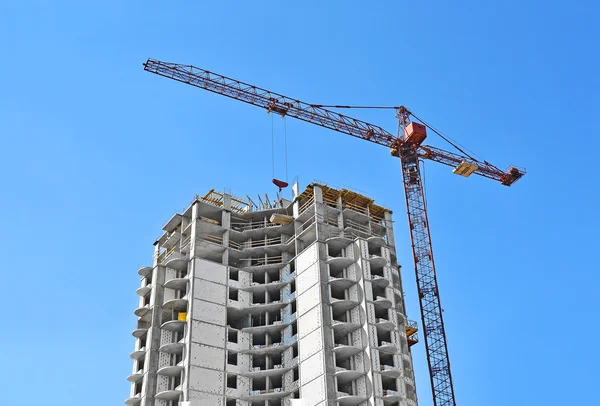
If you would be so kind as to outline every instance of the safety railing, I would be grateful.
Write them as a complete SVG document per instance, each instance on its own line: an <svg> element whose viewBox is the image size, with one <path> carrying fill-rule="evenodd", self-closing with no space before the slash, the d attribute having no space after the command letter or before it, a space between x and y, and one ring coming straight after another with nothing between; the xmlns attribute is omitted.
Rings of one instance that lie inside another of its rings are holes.
<svg viewBox="0 0 600 406"><path fill-rule="evenodd" d="M314 214L310 217L299 226L296 231L296 235L297 235L302 232L314 223L315 223L316 215Z"/></svg>
<svg viewBox="0 0 600 406"><path fill-rule="evenodd" d="M338 219L335 217L323 216L319 216L322 217L322 222L329 225L337 227L339 226Z"/></svg>
<svg viewBox="0 0 600 406"><path fill-rule="evenodd" d="M219 221L212 219L200 216L198 219L198 220L211 224L220 226L221 225Z"/></svg>
<svg viewBox="0 0 600 406"><path fill-rule="evenodd" d="M282 243L281 237L273 237L275 238L264 239L251 241L247 241L240 243L236 243L231 240L229 245L237 249L241 249L261 247L279 245Z"/></svg>
<svg viewBox="0 0 600 406"><path fill-rule="evenodd" d="M347 208L360 213L364 214L369 215L369 211L368 207L365 207L359 206L351 202L344 201L343 204L343 208Z"/></svg>
<svg viewBox="0 0 600 406"><path fill-rule="evenodd" d="M299 215L301 214L309 208L314 202L314 196L313 196L310 198L300 206L299 211Z"/></svg>
<svg viewBox="0 0 600 406"><path fill-rule="evenodd" d="M187 237L181 242L181 248L183 251L186 247L187 248L191 241L191 235Z"/></svg>
<svg viewBox="0 0 600 406"><path fill-rule="evenodd" d="M206 234L202 234L197 236L196 240L205 241L206 241L220 245L224 244L223 243L223 238L222 236Z"/></svg>
<svg viewBox="0 0 600 406"><path fill-rule="evenodd" d="M165 261L173 252L175 252L177 245L175 245L170 248L162 252L158 257L158 262L161 263Z"/></svg>
<svg viewBox="0 0 600 406"><path fill-rule="evenodd" d="M370 234L371 233L371 229L367 226L346 218L345 222L346 224L346 228L350 228L357 231L364 233Z"/></svg>
<svg viewBox="0 0 600 406"><path fill-rule="evenodd" d="M231 228L237 231L244 231L256 229L259 229L282 226L280 224L276 224L268 222L249 223L235 222L236 223L231 223Z"/></svg>
<svg viewBox="0 0 600 406"><path fill-rule="evenodd" d="M283 264L283 257L281 256L265 256L267 257L263 257L251 258L253 257L240 259L240 261L248 261L247 265L244 266L248 267L257 266L261 266L275 264Z"/></svg>
<svg viewBox="0 0 600 406"><path fill-rule="evenodd" d="M332 199L326 198L328 197L323 197L323 203L326 204L326 205L336 209L338 208L337 203L338 202Z"/></svg>

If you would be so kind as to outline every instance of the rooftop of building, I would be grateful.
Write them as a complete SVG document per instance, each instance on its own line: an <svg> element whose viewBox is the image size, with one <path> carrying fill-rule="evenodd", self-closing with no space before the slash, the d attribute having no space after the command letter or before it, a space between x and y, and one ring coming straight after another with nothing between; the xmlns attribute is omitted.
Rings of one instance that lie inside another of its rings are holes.
<svg viewBox="0 0 600 406"><path fill-rule="evenodd" d="M203 196L197 195L187 209L180 213L175 214L163 227L164 232L170 232L180 223L182 216L190 217L193 204L197 202L203 202L215 207L219 211L224 207L225 196L230 196L230 211L241 215L255 213L257 214L277 210L291 213L293 203L298 200L307 201L313 198L315 186L321 189L324 202L335 205L338 198L342 199L343 205L354 209L367 210L373 216L377 218L384 218L385 212L393 213L389 208L375 204L375 200L361 193L345 188L337 188L319 181L315 181L306 186L305 191L299 192L297 181L292 187L294 197L292 201L277 195L277 199L271 201L266 193L263 200L259 195L257 200L259 204L255 203L249 196L242 198L230 193L225 193L212 189Z"/></svg>

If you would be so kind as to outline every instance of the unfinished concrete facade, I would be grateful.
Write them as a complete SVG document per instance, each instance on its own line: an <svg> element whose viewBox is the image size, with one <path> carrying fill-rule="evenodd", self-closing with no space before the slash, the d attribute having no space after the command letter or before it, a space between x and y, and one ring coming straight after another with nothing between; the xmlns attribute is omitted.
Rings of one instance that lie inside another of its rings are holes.
<svg viewBox="0 0 600 406"><path fill-rule="evenodd" d="M138 321L134 332L133 373L128 377L132 388L126 405L157 406L290 406L295 398L305 406L388 405L417 406L410 346L416 342L416 323L406 320L402 286L395 252L391 212L361 194L314 183L300 194L295 184L293 201L282 200L274 207L258 208L244 200L212 191L202 198L197 197L184 213L173 216L162 229L166 232L155 242L154 266L141 268L140 304L135 311Z"/></svg>

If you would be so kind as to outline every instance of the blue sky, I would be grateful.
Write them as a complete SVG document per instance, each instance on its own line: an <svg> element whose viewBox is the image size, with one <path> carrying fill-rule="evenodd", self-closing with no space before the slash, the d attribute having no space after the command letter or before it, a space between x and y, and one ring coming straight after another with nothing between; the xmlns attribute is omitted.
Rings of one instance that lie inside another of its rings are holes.
<svg viewBox="0 0 600 406"><path fill-rule="evenodd" d="M257 1L181 2L109 1L99 2L4 1L0 6L0 168L3 174L0 207L5 312L0 329L2 403L13 404L43 400L45 405L121 405L130 392L126 377L130 372L138 266L150 263L153 243L165 221L176 211L186 207L197 193L226 188L241 196L274 191L271 181L271 118L260 109L145 73L141 65L148 57L195 65L315 104L404 105L482 158L502 167L514 164L526 167L529 174L510 189L483 178L461 178L437 163L426 164L428 206L457 400L460 406L593 404L599 375L597 307L600 279L595 254L599 243L597 155L598 84L598 6L591 1L415 2L304 1L299 3ZM314 179L359 189L395 211L396 234L410 318L419 319L399 165L384 148L291 119L287 121L289 178L298 176L302 186ZM432 405L423 343L413 347L420 405ZM393 131L397 124L391 111L351 111L353 115ZM278 177L284 176L282 153L283 122L275 120ZM432 135L427 142L443 148L447 145Z"/></svg>

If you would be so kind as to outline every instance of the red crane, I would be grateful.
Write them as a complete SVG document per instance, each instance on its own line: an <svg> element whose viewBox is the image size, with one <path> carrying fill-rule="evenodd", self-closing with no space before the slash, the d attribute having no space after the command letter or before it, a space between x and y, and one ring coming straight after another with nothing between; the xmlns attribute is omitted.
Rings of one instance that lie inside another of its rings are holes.
<svg viewBox="0 0 600 406"><path fill-rule="evenodd" d="M476 160L455 146L465 156L422 144L426 137L427 128L434 130L403 106L395 107L399 121L399 134L395 136L380 127L324 108L329 107L348 108L353 106L327 106L310 104L193 66L148 59L144 66L144 70L266 109L270 113L292 117L390 148L391 156L400 157L418 290L434 406L456 406L446 339L430 235L428 219L419 163L420 159L427 159L454 167L453 172L466 177L475 174L498 181L503 185L510 186L525 174L524 170L512 167L504 171L485 161Z"/></svg>

